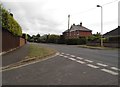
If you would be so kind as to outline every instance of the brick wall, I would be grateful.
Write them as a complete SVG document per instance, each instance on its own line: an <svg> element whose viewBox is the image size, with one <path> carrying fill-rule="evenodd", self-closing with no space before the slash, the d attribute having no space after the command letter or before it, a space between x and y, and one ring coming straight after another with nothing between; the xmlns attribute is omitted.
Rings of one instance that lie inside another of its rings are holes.
<svg viewBox="0 0 120 87"><path fill-rule="evenodd" d="M92 33L88 31L73 31L69 33L69 38L76 38L83 37L87 37L92 35ZM68 38L68 35L66 33L68 32L64 33L63 32L63 36L66 38Z"/></svg>
<svg viewBox="0 0 120 87"><path fill-rule="evenodd" d="M103 43L104 47L109 47L116 48L120 48L120 45L117 43ZM100 43L90 42L92 43L87 43L88 46L100 46Z"/></svg>

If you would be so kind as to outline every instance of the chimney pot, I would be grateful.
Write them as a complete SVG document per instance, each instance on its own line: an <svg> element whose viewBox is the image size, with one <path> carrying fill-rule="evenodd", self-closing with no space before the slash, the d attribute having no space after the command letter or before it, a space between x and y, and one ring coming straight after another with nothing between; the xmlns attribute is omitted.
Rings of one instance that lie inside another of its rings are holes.
<svg viewBox="0 0 120 87"><path fill-rule="evenodd" d="M80 26L82 26L82 22L80 22Z"/></svg>

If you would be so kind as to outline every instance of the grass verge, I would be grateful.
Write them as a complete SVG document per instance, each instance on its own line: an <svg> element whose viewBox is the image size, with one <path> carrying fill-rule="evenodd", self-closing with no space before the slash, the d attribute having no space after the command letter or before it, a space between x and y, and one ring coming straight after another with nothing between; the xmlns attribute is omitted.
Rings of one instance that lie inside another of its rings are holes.
<svg viewBox="0 0 120 87"><path fill-rule="evenodd" d="M47 47L43 47L37 44L30 44L29 49L29 53L25 60L22 60L25 62L38 59L42 59L52 55L56 53L57 51L53 49Z"/></svg>
<svg viewBox="0 0 120 87"><path fill-rule="evenodd" d="M53 49L45 47L43 47L37 44L30 44L29 47L29 52L27 57L24 57L26 58L22 60L13 64L11 64L2 68L2 70L4 70L8 69L9 71L10 68L18 66L23 65L27 63L28 63L40 60L41 59L46 59L50 57L51 56L52 56L57 53L57 51Z"/></svg>
<svg viewBox="0 0 120 87"><path fill-rule="evenodd" d="M93 49L104 50L118 50L118 48L115 48L105 47L93 46L81 45L77 46L83 48Z"/></svg>

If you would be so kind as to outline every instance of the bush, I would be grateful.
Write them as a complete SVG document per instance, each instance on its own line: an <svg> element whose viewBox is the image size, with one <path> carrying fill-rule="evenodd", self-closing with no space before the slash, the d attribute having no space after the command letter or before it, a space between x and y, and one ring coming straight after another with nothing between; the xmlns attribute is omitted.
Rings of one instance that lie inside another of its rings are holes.
<svg viewBox="0 0 120 87"><path fill-rule="evenodd" d="M81 45L86 44L86 38L85 37L81 37L77 39L67 39L66 42L67 45Z"/></svg>
<svg viewBox="0 0 120 87"><path fill-rule="evenodd" d="M11 14L12 13L9 13L5 8L4 9L0 3L1 12L2 10L2 15L0 15L0 20L2 17L2 29L6 29L12 33L13 35L18 36L22 36L22 30L20 26L17 22L13 17Z"/></svg>

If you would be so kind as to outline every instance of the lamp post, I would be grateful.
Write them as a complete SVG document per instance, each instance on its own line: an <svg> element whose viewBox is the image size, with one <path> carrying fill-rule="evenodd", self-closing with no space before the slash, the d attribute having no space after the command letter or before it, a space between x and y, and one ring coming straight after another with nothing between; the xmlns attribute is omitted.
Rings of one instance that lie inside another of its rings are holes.
<svg viewBox="0 0 120 87"><path fill-rule="evenodd" d="M69 38L69 32L70 34L69 30L70 18L70 13L68 16L68 40Z"/></svg>
<svg viewBox="0 0 120 87"><path fill-rule="evenodd" d="M103 7L99 5L97 5L97 7L101 7L101 47L103 47L103 41L102 37L103 31Z"/></svg>

